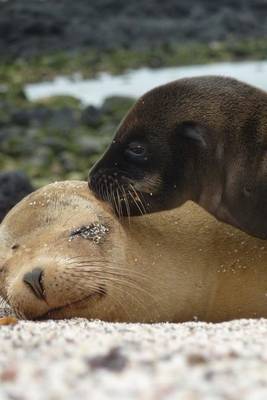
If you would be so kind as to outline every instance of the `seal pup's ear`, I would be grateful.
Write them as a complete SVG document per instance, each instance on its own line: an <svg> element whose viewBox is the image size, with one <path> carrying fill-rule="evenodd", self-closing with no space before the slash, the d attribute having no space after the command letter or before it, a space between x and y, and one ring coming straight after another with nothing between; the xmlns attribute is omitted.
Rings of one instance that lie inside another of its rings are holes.
<svg viewBox="0 0 267 400"><path fill-rule="evenodd" d="M204 135L204 129L200 126L193 122L188 121L190 122L184 122L178 125L177 129L179 134L180 135L184 138L194 142L198 145L204 149L208 146L207 145Z"/></svg>

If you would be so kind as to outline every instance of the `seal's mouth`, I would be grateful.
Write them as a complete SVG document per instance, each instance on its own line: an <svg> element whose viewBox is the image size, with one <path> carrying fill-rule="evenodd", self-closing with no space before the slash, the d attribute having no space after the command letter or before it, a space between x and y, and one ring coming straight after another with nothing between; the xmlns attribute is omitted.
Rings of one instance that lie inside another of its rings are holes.
<svg viewBox="0 0 267 400"><path fill-rule="evenodd" d="M130 217L131 216L142 215L147 213L149 204L146 198L148 194L136 189L136 182L127 176L116 170L108 173L102 172L103 173L98 173L89 180L89 188L93 191L97 198L107 202L111 205L115 213L119 217L126 216Z"/></svg>
<svg viewBox="0 0 267 400"><path fill-rule="evenodd" d="M98 301L105 297L107 294L106 289L102 286L101 288L87 296L79 300L70 303L66 303L65 305L53 308L49 310L49 311L42 315L33 318L31 319L39 321L37 320L59 319L63 319L65 318L64 314L68 313L67 312L77 308L82 309L89 306L87 305L92 301Z"/></svg>

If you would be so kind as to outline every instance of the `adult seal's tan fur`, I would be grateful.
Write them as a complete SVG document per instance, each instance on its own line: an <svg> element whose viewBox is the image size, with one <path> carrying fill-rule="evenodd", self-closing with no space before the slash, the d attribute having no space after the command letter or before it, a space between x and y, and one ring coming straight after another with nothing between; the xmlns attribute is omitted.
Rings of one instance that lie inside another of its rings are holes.
<svg viewBox="0 0 267 400"><path fill-rule="evenodd" d="M155 214L120 222L106 204L96 199L89 191L86 182L63 182L49 185L28 196L7 215L0 227L0 293L9 303L20 317L33 319L44 318L62 318L77 317L96 318L108 321L149 322L162 321L185 321L195 319L210 321L219 321L245 317L267 317L267 252L264 241L249 236L225 224L219 222L198 206L191 202L174 211Z"/></svg>
<svg viewBox="0 0 267 400"><path fill-rule="evenodd" d="M237 227L250 234L266 239L267 233L267 93L234 79L212 76L179 80L156 88L142 96L130 111L119 127L114 139L107 151L91 171L89 178L89 186L99 197L110 202L118 214L133 215L171 209L181 205L188 200L196 202L220 220Z"/></svg>

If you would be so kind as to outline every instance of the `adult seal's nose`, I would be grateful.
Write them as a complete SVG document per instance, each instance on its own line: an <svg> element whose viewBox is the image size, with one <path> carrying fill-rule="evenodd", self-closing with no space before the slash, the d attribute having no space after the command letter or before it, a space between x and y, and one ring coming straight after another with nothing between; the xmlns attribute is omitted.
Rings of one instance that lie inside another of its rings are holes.
<svg viewBox="0 0 267 400"><path fill-rule="evenodd" d="M24 275L23 280L23 282L27 284L32 290L38 299L44 300L45 299L44 290L42 283L43 270L40 268L36 268L31 271L32 272L28 272Z"/></svg>

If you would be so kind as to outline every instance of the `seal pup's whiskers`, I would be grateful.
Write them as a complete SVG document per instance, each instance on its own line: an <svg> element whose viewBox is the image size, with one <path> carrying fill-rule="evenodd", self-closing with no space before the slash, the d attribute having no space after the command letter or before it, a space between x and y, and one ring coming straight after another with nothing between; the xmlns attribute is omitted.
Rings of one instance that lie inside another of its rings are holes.
<svg viewBox="0 0 267 400"><path fill-rule="evenodd" d="M81 274L88 274L89 271L92 275L96 274L95 277L101 276L101 282L105 284L110 282L115 284L116 290L120 291L123 295L127 294L131 296L137 304L139 304L144 310L148 309L146 307L145 300L141 301L138 296L138 292L142 293L143 296L148 296L153 301L155 306L158 306L158 302L152 294L147 290L143 289L140 285L142 281L135 281L130 277L124 274L117 273L113 270L108 271L101 268L97 269L97 268L92 269L90 265L83 264L85 265L76 265L72 270L76 272L72 276L76 278ZM88 288L92 289L91 282L87 282L80 288L84 289L88 284ZM128 290L127 289L133 290L137 295ZM89 270L87 268L89 265ZM70 276L70 274L66 274Z"/></svg>
<svg viewBox="0 0 267 400"><path fill-rule="evenodd" d="M130 277L129 276L129 275L134 276L141 279L142 281L146 281L148 283L150 282L151 278L150 276L140 271L137 271L132 269L128 272L129 271L125 271L123 264L117 263L116 264L116 273L118 273L122 276ZM92 260L84 259L79 259L79 256L76 257L68 259L72 262L70 262L66 261L65 264L68 269L68 265L76 265L81 266L85 265L87 267L89 272L91 267L100 266L99 269L103 263L103 261ZM113 271L114 271L114 264L106 259L104 260L105 264L105 269L109 269ZM84 256L80 256L81 258Z"/></svg>
<svg viewBox="0 0 267 400"><path fill-rule="evenodd" d="M126 207L127 212L128 222L130 225L130 219L131 217L130 213L130 209L127 194L126 196L126 192L123 186L121 186L122 191L123 195L124 202Z"/></svg>
<svg viewBox="0 0 267 400"><path fill-rule="evenodd" d="M132 199L134 203L138 209L141 215L144 215L145 213L144 205L143 204L140 198L137 193L134 189L132 185L130 183L130 189L128 189L128 192ZM139 204L140 202L140 206Z"/></svg>
<svg viewBox="0 0 267 400"><path fill-rule="evenodd" d="M138 209L140 213L140 215L144 215L144 214L137 201L136 200L134 195L130 189L128 192L132 199Z"/></svg>
<svg viewBox="0 0 267 400"><path fill-rule="evenodd" d="M140 195L143 196L143 193L141 192L137 192L137 191L134 186L135 185L130 184L130 186L132 189L140 204L143 210L143 213L146 214L147 212L145 205L143 203L142 199L141 199Z"/></svg>
<svg viewBox="0 0 267 400"><path fill-rule="evenodd" d="M100 189L99 192L101 196L101 197L104 201L105 199L104 187L103 182L101 182L99 183L100 187L99 185Z"/></svg>
<svg viewBox="0 0 267 400"><path fill-rule="evenodd" d="M111 193L112 195L112 203L111 203L117 214L120 219L120 214L118 205L116 199L114 190L113 189Z"/></svg>
<svg viewBox="0 0 267 400"><path fill-rule="evenodd" d="M5 300L0 296L0 308L6 307L6 305L7 305Z"/></svg>
<svg viewBox="0 0 267 400"><path fill-rule="evenodd" d="M137 285L136 289L141 290L145 290L140 287L141 282L142 283L150 284L151 280L151 276L142 272L131 269L129 272L123 268L122 264L116 263L116 267L114 267L113 263L105 259L105 268L100 265L103 264L103 261L80 259L79 256L70 259L71 262L66 262L67 269L72 269L71 265L75 265L75 270L79 270L79 272L88 272L92 273L96 272L103 273L103 276L107 275L108 276L116 276L127 280L127 282Z"/></svg>
<svg viewBox="0 0 267 400"><path fill-rule="evenodd" d="M102 268L97 268L90 266L92 265L90 262L89 269L87 264L79 264L72 268L68 266L68 270L64 279L65 282L69 282L70 286L66 286L66 289L71 289L73 285L73 281L77 282L80 275L86 274L87 277L89 271L91 278L100 279L100 284L95 283L86 281L85 283L83 278L83 286L75 285L76 289L81 289L84 294L84 297L86 297L85 291L89 290L92 291L92 295L99 293L99 286L102 284L106 284L110 282L116 284L116 290L121 292L124 295L129 293L129 291L125 289L143 290L138 285L133 283L135 282L131 280L127 280L128 276L124 274L116 273L116 271L107 271ZM141 307L145 309L144 303L137 299L136 301ZM73 274L69 272L73 270ZM98 294L103 294L102 292Z"/></svg>
<svg viewBox="0 0 267 400"><path fill-rule="evenodd" d="M119 191L119 187L117 187L116 190L116 195L118 204L119 212L119 218L123 217L122 216L122 209L120 196Z"/></svg>

